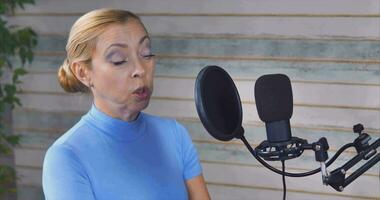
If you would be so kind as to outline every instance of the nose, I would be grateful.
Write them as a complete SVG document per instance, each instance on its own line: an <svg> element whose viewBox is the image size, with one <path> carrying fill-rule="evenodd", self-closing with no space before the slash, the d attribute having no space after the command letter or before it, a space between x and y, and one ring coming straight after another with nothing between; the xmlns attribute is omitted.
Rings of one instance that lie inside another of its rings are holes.
<svg viewBox="0 0 380 200"><path fill-rule="evenodd" d="M138 78L138 77L140 78L145 76L146 72L145 66L144 65L139 59L135 59L134 65L134 69L132 75L133 78Z"/></svg>

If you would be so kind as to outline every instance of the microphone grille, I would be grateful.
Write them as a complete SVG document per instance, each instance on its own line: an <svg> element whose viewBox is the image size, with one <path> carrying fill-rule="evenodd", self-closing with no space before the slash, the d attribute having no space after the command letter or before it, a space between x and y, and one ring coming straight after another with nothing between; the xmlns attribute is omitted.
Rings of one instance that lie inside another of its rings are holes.
<svg viewBox="0 0 380 200"><path fill-rule="evenodd" d="M286 75L282 74L267 74L269 75L264 75L257 79L255 86L255 92L254 90L257 111L259 116L262 121L267 122L286 120L291 118L293 110L293 98L291 84L290 79Z"/></svg>

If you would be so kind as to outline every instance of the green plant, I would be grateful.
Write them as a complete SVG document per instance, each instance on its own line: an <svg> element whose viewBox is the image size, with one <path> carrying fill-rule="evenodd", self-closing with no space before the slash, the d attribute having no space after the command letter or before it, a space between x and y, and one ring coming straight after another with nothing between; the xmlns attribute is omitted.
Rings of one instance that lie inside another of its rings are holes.
<svg viewBox="0 0 380 200"><path fill-rule="evenodd" d="M18 8L24 9L24 4L34 4L34 0L0 0L0 79L0 156L7 156L12 155L12 147L18 145L21 137L18 135L10 134L11 127L4 120L5 110L11 110L17 106L22 106L17 94L20 90L18 85L22 82L18 79L27 72L24 68L24 64L32 62L33 58L33 47L35 47L37 43L37 35L31 28L14 26L8 25L6 18L7 17L13 14L15 9ZM14 185L16 177L14 167L0 163L0 197L16 191L16 188L11 186ZM18 57L21 62L20 66L14 66L15 61Z"/></svg>

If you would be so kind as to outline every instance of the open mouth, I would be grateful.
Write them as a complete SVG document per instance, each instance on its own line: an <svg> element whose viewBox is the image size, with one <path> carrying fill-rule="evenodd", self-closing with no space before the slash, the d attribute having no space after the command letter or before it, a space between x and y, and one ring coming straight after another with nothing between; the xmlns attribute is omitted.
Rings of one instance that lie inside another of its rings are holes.
<svg viewBox="0 0 380 200"><path fill-rule="evenodd" d="M145 100L149 97L150 93L149 88L145 87L140 87L133 92L133 93L138 99L139 100Z"/></svg>

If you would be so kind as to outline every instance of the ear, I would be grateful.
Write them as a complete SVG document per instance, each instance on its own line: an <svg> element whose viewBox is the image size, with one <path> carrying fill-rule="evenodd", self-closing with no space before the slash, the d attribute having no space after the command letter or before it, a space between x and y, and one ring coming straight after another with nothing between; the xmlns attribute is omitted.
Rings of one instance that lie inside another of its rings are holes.
<svg viewBox="0 0 380 200"><path fill-rule="evenodd" d="M92 83L91 82L90 70L88 68L83 62L73 62L71 66L71 69L77 79L82 83L88 87L90 87Z"/></svg>

